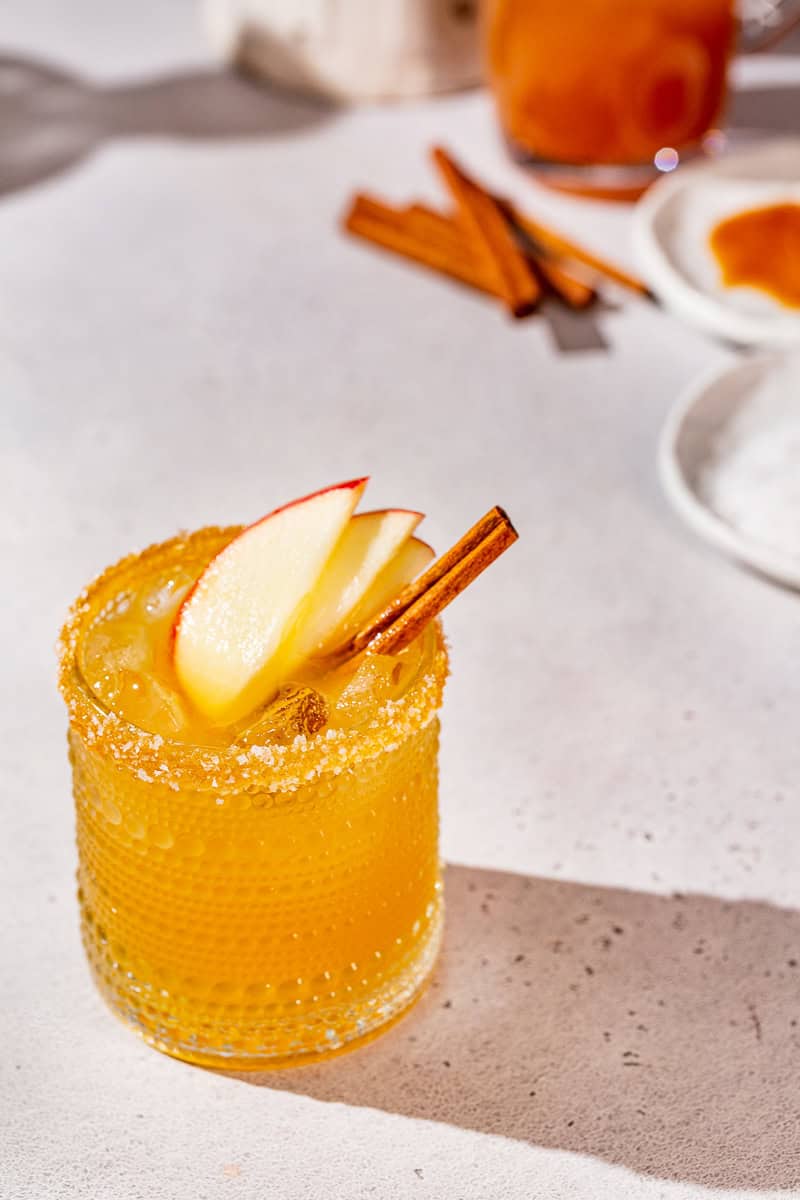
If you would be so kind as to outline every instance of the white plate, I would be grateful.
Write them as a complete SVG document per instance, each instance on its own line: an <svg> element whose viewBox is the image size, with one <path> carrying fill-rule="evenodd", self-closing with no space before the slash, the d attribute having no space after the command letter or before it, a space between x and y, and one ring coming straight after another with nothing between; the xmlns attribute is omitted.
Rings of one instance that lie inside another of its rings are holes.
<svg viewBox="0 0 800 1200"><path fill-rule="evenodd" d="M728 555L793 588L800 588L800 559L751 537L713 511L702 494L701 481L702 473L718 454L719 438L732 419L742 420L748 406L755 408L756 400L763 406L765 391L769 388L782 403L800 405L800 354L789 355L765 355L746 359L735 365L706 375L692 385L679 400L670 414L662 432L659 448L659 472L666 495L679 514L700 537Z"/></svg>
<svg viewBox="0 0 800 1200"><path fill-rule="evenodd" d="M683 166L654 185L638 204L634 221L634 245L640 270L654 294L680 317L707 333L745 345L776 348L800 345L800 311L785 307L764 293L747 287L728 288L721 284L718 267L709 246L709 234L716 223L736 212L783 201L800 202L800 138L763 142L756 147L693 165Z"/></svg>

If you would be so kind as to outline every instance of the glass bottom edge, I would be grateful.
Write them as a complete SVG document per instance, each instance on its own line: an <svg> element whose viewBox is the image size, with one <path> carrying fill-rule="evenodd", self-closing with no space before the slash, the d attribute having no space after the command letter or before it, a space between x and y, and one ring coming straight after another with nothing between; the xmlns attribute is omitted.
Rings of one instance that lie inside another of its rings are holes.
<svg viewBox="0 0 800 1200"><path fill-rule="evenodd" d="M103 979L91 957L89 963L94 983L107 1006L122 1023L148 1045L166 1055L191 1064L221 1071L248 1072L289 1069L324 1061L359 1048L374 1040L399 1022L423 994L432 975L442 943L444 918L442 902L431 924L424 941L407 967L393 982L391 992L382 996L374 1017L351 1018L345 1029L326 1028L324 1040L290 1050L262 1047L255 1051L239 1052L227 1048L196 1044L192 1040L157 1032L142 1015L116 995L113 987Z"/></svg>
<svg viewBox="0 0 800 1200"><path fill-rule="evenodd" d="M520 167L531 172L539 182L556 190L592 198L622 201L632 201L641 196L655 181L681 164L693 162L714 152L712 147L702 143L686 145L676 149L664 146L649 160L627 163L571 163L539 156L521 145L506 134L503 139L510 157ZM660 156L667 153L668 157L660 162Z"/></svg>

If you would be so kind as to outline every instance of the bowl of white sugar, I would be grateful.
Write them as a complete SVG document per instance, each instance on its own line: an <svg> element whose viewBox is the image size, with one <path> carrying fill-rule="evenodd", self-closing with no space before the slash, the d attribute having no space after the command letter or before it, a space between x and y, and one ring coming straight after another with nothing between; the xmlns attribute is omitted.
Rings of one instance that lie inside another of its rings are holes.
<svg viewBox="0 0 800 1200"><path fill-rule="evenodd" d="M800 589L800 351L749 358L699 380L682 396L668 418L660 440L659 465L664 490L675 509L694 531L721 551L785 585Z"/></svg>

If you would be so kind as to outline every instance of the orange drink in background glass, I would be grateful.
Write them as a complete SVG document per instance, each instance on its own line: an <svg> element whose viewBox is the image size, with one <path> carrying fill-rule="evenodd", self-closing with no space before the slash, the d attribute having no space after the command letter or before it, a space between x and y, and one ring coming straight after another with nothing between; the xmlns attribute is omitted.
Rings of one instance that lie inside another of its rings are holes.
<svg viewBox="0 0 800 1200"><path fill-rule="evenodd" d="M110 1007L154 1047L197 1064L242 1068L300 1063L334 1052L388 1024L414 1000L433 967L442 926L437 797L438 710L446 672L446 656L438 620L396 656L373 655L356 667L315 675L312 687L329 702L329 723L316 737L296 724L256 738L239 728L220 730L189 710L175 679L167 646L176 610L201 570L239 530L208 529L151 548L110 568L80 598L62 635L61 688L68 707L79 857L79 893L83 940L95 980Z"/></svg>
<svg viewBox="0 0 800 1200"><path fill-rule="evenodd" d="M732 0L485 0L486 62L501 124L515 156L550 175L554 183L610 194L639 190L653 178L655 164L670 169L684 151L694 149L719 119L725 103L727 66L734 40L735 20Z"/></svg>

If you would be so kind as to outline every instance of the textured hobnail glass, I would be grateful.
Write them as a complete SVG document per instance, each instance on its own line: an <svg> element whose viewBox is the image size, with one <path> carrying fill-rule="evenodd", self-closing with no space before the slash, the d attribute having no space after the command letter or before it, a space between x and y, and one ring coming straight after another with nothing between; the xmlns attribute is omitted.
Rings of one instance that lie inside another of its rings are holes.
<svg viewBox="0 0 800 1200"><path fill-rule="evenodd" d="M328 729L281 746L190 746L137 728L102 706L80 674L81 644L99 616L166 566L196 562L198 570L236 531L211 529L155 546L112 567L79 598L62 635L61 686L69 712L79 865L79 895L83 940L95 981L112 1009L156 1048L189 1061L237 1069L289 1065L335 1052L391 1022L414 1000L433 967L441 935L442 909L438 845L437 764L439 707L448 663L438 623L423 633L420 666L403 695L380 706L356 729Z"/></svg>

